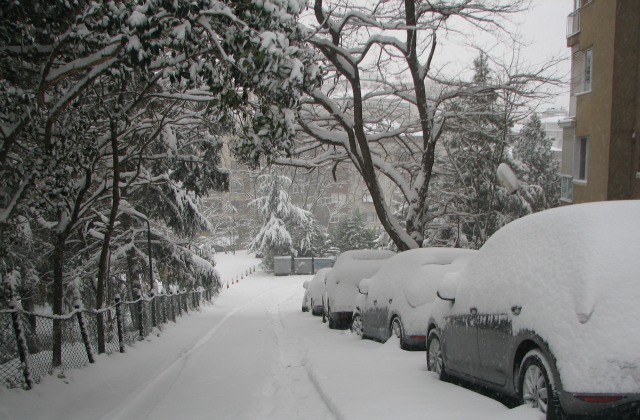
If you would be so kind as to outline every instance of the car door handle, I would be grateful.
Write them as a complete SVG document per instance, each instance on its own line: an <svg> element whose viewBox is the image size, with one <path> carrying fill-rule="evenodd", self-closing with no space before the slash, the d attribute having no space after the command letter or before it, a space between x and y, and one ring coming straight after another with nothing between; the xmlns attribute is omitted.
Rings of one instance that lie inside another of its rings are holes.
<svg viewBox="0 0 640 420"><path fill-rule="evenodd" d="M470 309L470 313L473 315L477 315L478 311L477 308L473 307L471 308Z"/></svg>

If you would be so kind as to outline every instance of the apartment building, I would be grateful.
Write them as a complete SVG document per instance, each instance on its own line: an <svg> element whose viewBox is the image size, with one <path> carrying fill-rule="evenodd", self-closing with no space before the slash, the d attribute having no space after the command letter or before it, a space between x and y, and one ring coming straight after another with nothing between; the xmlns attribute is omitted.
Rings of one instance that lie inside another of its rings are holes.
<svg viewBox="0 0 640 420"><path fill-rule="evenodd" d="M567 35L567 45L571 50L572 60L571 93L569 116L559 122L563 132L561 173L562 177L562 198L563 204L626 199L640 199L640 5L639 0L572 0L574 4L574 11L568 16Z"/></svg>

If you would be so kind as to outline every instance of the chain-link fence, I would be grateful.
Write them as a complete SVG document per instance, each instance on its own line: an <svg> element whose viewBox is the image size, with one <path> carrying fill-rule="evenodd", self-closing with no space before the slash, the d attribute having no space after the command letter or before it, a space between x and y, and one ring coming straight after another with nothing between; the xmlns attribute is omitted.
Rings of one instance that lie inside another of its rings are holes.
<svg viewBox="0 0 640 420"><path fill-rule="evenodd" d="M53 372L54 368L62 370L82 367L95 360L94 354L101 348L99 341L100 317L102 321L105 353L125 352L125 346L130 346L151 333L154 328L161 329L168 321L176 322L176 318L189 311L198 310L201 304L212 301L215 292L207 289L200 289L195 291L142 297L132 302L116 300L112 306L99 310L76 310L66 315L45 315L26 312L17 303L10 310L0 310L0 383L8 388L19 387L29 389L43 377ZM61 343L56 345L55 336L61 337ZM54 334L56 327L60 333Z"/></svg>

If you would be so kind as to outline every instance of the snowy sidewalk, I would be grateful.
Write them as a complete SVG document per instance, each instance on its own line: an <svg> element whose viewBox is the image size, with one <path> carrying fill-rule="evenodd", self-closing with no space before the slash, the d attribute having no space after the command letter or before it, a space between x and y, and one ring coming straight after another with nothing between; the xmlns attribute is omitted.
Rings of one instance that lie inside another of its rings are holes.
<svg viewBox="0 0 640 420"><path fill-rule="evenodd" d="M0 389L0 419L66 420L83 419L231 419L270 419L341 420L418 418L441 419L542 419L542 415L533 409L522 407L510 410L493 400L452 384L441 382L427 371L424 352L408 352L400 350L397 341L383 344L361 339L347 331L331 330L317 317L301 312L302 282L312 276L274 276L258 271L224 288L213 304L171 323L157 336L152 336L121 354L100 355L96 363L85 368L65 372L65 378L47 377L31 391ZM223 277L240 275L260 261L241 253L219 255L218 269Z"/></svg>

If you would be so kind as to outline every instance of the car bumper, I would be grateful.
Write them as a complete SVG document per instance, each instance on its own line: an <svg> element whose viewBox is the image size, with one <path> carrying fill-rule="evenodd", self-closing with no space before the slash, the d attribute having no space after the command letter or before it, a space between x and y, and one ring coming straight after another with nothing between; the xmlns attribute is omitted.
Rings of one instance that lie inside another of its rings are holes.
<svg viewBox="0 0 640 420"><path fill-rule="evenodd" d="M406 335L404 338L405 346L412 350L426 350L426 336L422 335Z"/></svg>
<svg viewBox="0 0 640 420"><path fill-rule="evenodd" d="M560 404L564 413L568 415L572 415L589 416L586 418L619 419L640 419L640 394L630 394L620 395L620 400L609 402L586 402L576 396L576 394L568 392L561 392L559 395ZM601 396L596 394L592 394L593 398Z"/></svg>
<svg viewBox="0 0 640 420"><path fill-rule="evenodd" d="M339 328L350 328L353 317L353 312L330 312L329 317L335 324Z"/></svg>

